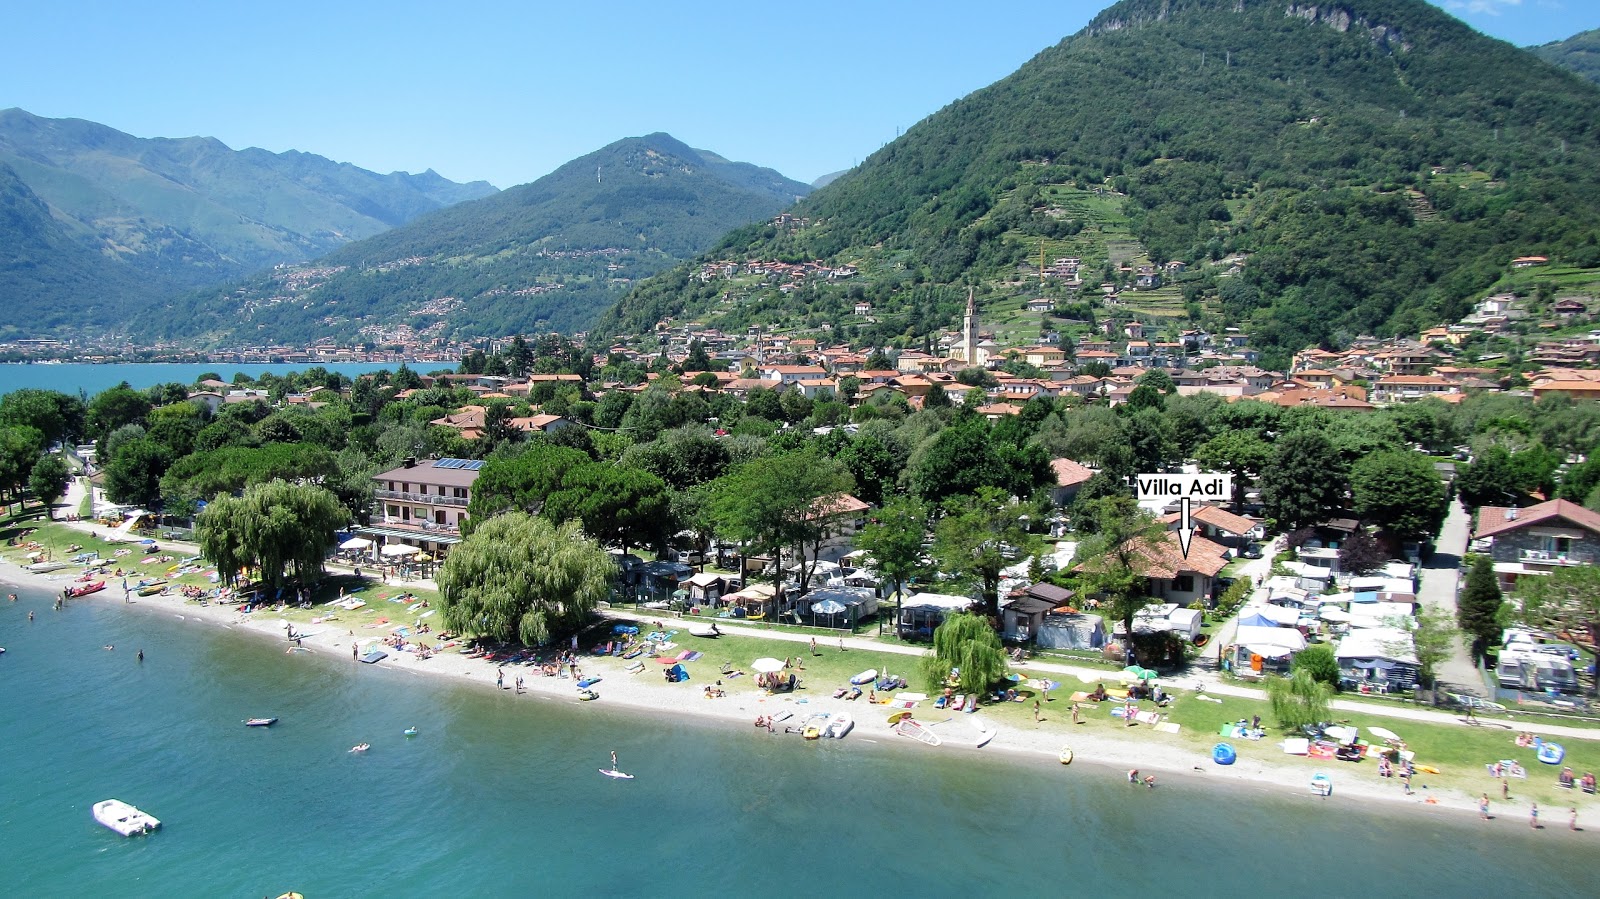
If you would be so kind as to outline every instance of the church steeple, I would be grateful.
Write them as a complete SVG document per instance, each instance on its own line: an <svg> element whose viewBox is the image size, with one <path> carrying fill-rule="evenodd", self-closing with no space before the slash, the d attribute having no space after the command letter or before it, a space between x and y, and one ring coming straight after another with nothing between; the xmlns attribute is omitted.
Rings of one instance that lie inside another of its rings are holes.
<svg viewBox="0 0 1600 899"><path fill-rule="evenodd" d="M962 359L970 366L982 365L984 361L979 358L979 320L975 302L975 289L969 286L969 294L963 319L961 335L959 343Z"/></svg>

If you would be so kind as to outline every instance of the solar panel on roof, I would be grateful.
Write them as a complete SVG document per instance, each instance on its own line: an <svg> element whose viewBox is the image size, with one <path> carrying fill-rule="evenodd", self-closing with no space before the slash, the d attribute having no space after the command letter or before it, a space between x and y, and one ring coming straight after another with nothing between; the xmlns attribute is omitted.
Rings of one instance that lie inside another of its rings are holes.
<svg viewBox="0 0 1600 899"><path fill-rule="evenodd" d="M471 460L455 458L444 458L436 460L433 464L434 469L454 469L474 471L480 470L483 464L483 460Z"/></svg>

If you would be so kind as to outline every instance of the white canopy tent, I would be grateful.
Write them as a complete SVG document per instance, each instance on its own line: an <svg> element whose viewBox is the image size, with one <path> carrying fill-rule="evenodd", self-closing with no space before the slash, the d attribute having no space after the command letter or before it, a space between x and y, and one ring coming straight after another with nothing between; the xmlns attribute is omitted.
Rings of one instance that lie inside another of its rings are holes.
<svg viewBox="0 0 1600 899"><path fill-rule="evenodd" d="M339 544L339 550L353 551L366 549L372 547L372 542L364 538L352 538Z"/></svg>
<svg viewBox="0 0 1600 899"><path fill-rule="evenodd" d="M1303 636L1298 630L1293 628L1239 625L1235 638L1236 643L1247 648L1251 652L1266 658L1284 658L1305 649L1306 644Z"/></svg>
<svg viewBox="0 0 1600 899"><path fill-rule="evenodd" d="M381 554L387 557L401 557L415 554L420 552L420 548L403 544L389 544L382 547Z"/></svg>

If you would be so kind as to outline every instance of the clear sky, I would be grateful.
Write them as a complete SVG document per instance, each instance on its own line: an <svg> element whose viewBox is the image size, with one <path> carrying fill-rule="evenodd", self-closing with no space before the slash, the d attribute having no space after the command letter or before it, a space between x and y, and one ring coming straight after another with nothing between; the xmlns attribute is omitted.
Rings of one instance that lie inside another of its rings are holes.
<svg viewBox="0 0 1600 899"><path fill-rule="evenodd" d="M804 182L853 165L913 124L948 103L1007 75L1036 53L1079 29L1111 0L807 0L803 2L470 0L424 3L407 0L276 0L254 3L178 0L34 0L13 4L5 16L5 49L0 54L0 107L17 106L42 116L87 118L142 137L214 136L234 148L298 149L379 171L432 169L457 181L485 179L501 187L532 181L566 161L622 138L663 130L691 145L773 168ZM1524 47L1600 27L1600 0L1435 0L1440 6L1485 33Z"/></svg>

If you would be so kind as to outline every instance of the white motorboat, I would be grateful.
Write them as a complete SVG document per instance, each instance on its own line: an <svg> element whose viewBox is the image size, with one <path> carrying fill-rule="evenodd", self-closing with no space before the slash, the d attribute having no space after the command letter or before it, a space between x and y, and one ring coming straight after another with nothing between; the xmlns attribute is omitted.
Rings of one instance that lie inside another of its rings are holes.
<svg viewBox="0 0 1600 899"><path fill-rule="evenodd" d="M92 808L94 818L104 826L124 836L133 836L148 833L160 827L161 821L133 806L116 799L109 799L94 804Z"/></svg>
<svg viewBox="0 0 1600 899"><path fill-rule="evenodd" d="M37 573L47 573L72 567L71 563L58 561L40 561L28 565L27 569L32 572Z"/></svg>
<svg viewBox="0 0 1600 899"><path fill-rule="evenodd" d="M848 714L839 713L832 716L823 732L824 737L836 739L841 739L853 728L853 719Z"/></svg>
<svg viewBox="0 0 1600 899"><path fill-rule="evenodd" d="M715 622L705 623L696 622L688 625L687 630L691 636L706 638L713 638L721 636L722 633Z"/></svg>

